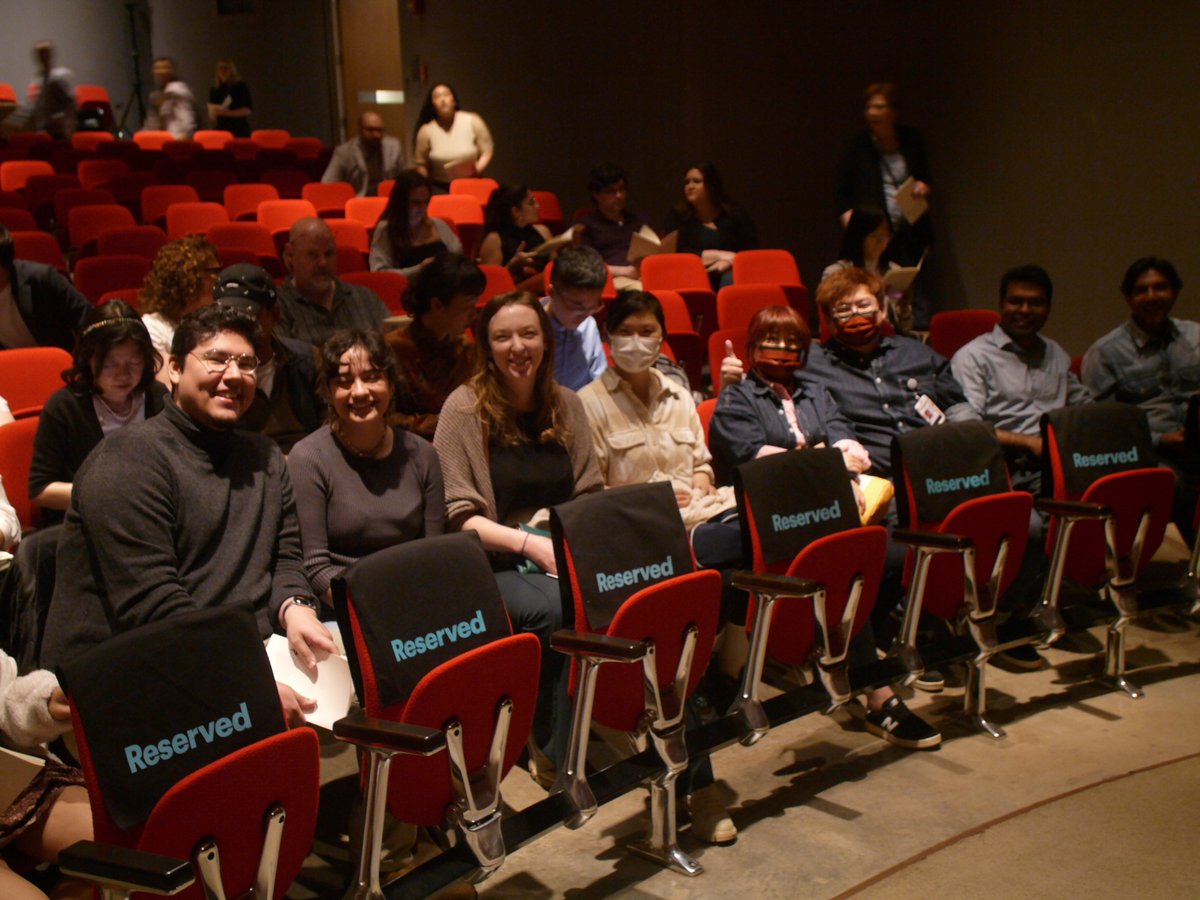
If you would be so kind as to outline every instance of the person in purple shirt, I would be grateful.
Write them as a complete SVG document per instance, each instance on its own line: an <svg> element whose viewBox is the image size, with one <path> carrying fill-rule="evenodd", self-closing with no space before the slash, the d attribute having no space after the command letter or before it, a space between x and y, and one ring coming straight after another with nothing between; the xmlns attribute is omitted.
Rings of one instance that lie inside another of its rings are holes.
<svg viewBox="0 0 1200 900"><path fill-rule="evenodd" d="M606 163L593 168L589 175L588 189L595 206L579 217L578 222L583 226L582 243L598 251L613 277L618 290L641 290L639 266L628 259L630 243L634 234L647 226L646 221L627 206L627 176L622 168L612 163Z"/></svg>

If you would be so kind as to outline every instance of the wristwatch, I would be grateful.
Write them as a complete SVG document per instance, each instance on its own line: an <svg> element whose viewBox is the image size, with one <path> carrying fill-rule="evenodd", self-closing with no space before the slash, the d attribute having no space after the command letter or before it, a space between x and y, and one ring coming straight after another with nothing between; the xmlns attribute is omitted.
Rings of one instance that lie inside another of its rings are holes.
<svg viewBox="0 0 1200 900"><path fill-rule="evenodd" d="M299 606L310 609L319 617L320 613L320 604L316 599L310 596L297 595L287 598L281 606L279 614L279 619L280 625L285 627L285 615L287 610L293 605Z"/></svg>

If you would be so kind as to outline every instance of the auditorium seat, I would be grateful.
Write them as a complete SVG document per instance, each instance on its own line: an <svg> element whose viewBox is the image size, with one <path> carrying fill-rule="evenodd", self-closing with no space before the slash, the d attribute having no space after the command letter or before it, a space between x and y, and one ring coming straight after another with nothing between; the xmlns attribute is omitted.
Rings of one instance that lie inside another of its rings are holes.
<svg viewBox="0 0 1200 900"><path fill-rule="evenodd" d="M312 203L301 199L265 200L259 204L257 214L257 221L269 230L273 236L280 233L287 233L295 222L301 219L316 216L316 211Z"/></svg>
<svg viewBox="0 0 1200 900"><path fill-rule="evenodd" d="M40 525L40 509L31 502L28 496L29 473L32 461L34 441L39 421L37 416L17 420L0 428L0 474L8 500L16 512L23 531L34 529Z"/></svg>
<svg viewBox="0 0 1200 900"><path fill-rule="evenodd" d="M485 207L492 194L499 186L498 182L490 178L478 177L480 178L456 178L450 182L450 196L457 196L462 195L474 197L481 208Z"/></svg>
<svg viewBox="0 0 1200 900"><path fill-rule="evenodd" d="M366 228L358 221L343 219L330 218L325 220L334 234L335 244L352 247L364 255L369 253L370 249L369 240Z"/></svg>
<svg viewBox="0 0 1200 900"><path fill-rule="evenodd" d="M559 235L564 229L564 218L560 201L555 193L547 191L532 190L532 195L537 199L540 210L540 222L548 228L553 235Z"/></svg>
<svg viewBox="0 0 1200 900"><path fill-rule="evenodd" d="M324 218L343 218L346 202L356 196L355 188L347 182L311 182L303 185L300 196L314 205L318 215Z"/></svg>
<svg viewBox="0 0 1200 900"><path fill-rule="evenodd" d="M70 246L84 256L94 253L96 241L101 233L108 230L132 226L136 224L132 214L126 207L112 203L109 204L76 206L68 211L67 218L67 230Z"/></svg>
<svg viewBox="0 0 1200 900"><path fill-rule="evenodd" d="M736 254L732 265L733 285L770 284L782 287L788 299L788 303L807 320L809 313L809 293L802 281L794 256L786 250L767 249L741 251Z"/></svg>
<svg viewBox="0 0 1200 900"><path fill-rule="evenodd" d="M114 136L110 133L106 131L101 131L97 132L77 132L71 136L71 146L77 150L90 152L96 150L99 145L106 142L110 142L115 140Z"/></svg>
<svg viewBox="0 0 1200 900"><path fill-rule="evenodd" d="M55 175L54 170L50 163L42 160L12 160L0 163L0 189L8 191L19 191L24 189L28 180L33 176L42 175Z"/></svg>
<svg viewBox="0 0 1200 900"><path fill-rule="evenodd" d="M346 219L352 219L362 222L369 230L373 230L375 226L387 205L388 198L382 197L356 197L347 201L345 211Z"/></svg>
<svg viewBox="0 0 1200 900"><path fill-rule="evenodd" d="M168 184L170 185L150 185L141 190L140 201L141 221L146 224L162 227L166 222L167 209L175 203L194 203L201 202L197 191L189 185Z"/></svg>
<svg viewBox="0 0 1200 900"><path fill-rule="evenodd" d="M98 303L102 295L112 290L139 288L143 285L145 279L151 267L151 261L141 256L119 255L121 256L94 256L79 260L74 269L75 287L93 304Z"/></svg>
<svg viewBox="0 0 1200 900"><path fill-rule="evenodd" d="M31 347L0 350L0 394L7 402L14 417L18 419L38 416L49 397L63 386L62 373L72 365L71 355L59 347Z"/></svg>
<svg viewBox="0 0 1200 900"><path fill-rule="evenodd" d="M228 221L228 215L223 205L209 202L186 202L173 204L167 209L166 221L168 238L173 241L190 234L204 234L211 226Z"/></svg>
<svg viewBox="0 0 1200 900"><path fill-rule="evenodd" d="M307 137L292 137L284 143L282 149L295 153L296 157L301 160L313 160L319 156L324 146L319 138Z"/></svg>
<svg viewBox="0 0 1200 900"><path fill-rule="evenodd" d="M291 134L285 129L256 129L251 132L251 139L261 147L271 149L282 149L291 138Z"/></svg>
<svg viewBox="0 0 1200 900"><path fill-rule="evenodd" d="M82 160L77 167L76 174L83 188L97 188L106 187L116 175L127 173L130 169L125 161L117 159Z"/></svg>
<svg viewBox="0 0 1200 900"><path fill-rule="evenodd" d="M80 188L80 182L76 176L53 173L32 175L25 184L24 194L28 209L32 213L40 228L49 231L54 225L54 211L53 202L55 194L63 188Z"/></svg>
<svg viewBox="0 0 1200 900"><path fill-rule="evenodd" d="M392 271L360 271L343 275L339 273L341 280L366 287L376 294L394 315L407 315L402 299L408 288L408 281L401 273Z"/></svg>
<svg viewBox="0 0 1200 900"><path fill-rule="evenodd" d="M222 203L224 189L235 182L236 176L229 168L196 168L188 172L185 178L185 184L195 188L201 201Z"/></svg>
<svg viewBox="0 0 1200 900"><path fill-rule="evenodd" d="M166 143L176 140L170 131L161 130L145 130L134 133L132 140L143 150L161 150Z"/></svg>
<svg viewBox="0 0 1200 900"><path fill-rule="evenodd" d="M210 242L222 253L229 251L238 251L247 252L257 257L257 264L264 268L275 278L284 275L276 246L270 232L263 226L256 222L227 222L213 225L208 230L207 235Z"/></svg>
<svg viewBox="0 0 1200 900"><path fill-rule="evenodd" d="M251 183L247 184L230 184L223 191L223 201L230 221L256 221L259 204L264 201L280 199L278 190L272 185L261 183Z"/></svg>
<svg viewBox="0 0 1200 900"><path fill-rule="evenodd" d="M62 249L54 236L44 231L18 231L12 233L16 258L52 266L65 274L68 270L67 264Z"/></svg>
<svg viewBox="0 0 1200 900"><path fill-rule="evenodd" d="M25 210L29 209L25 196L20 193L13 191L6 191L0 190L0 208L15 208Z"/></svg>
<svg viewBox="0 0 1200 900"><path fill-rule="evenodd" d="M55 193L54 204L54 221L59 228L66 224L71 210L83 206L118 205L115 196L108 188L89 189L85 188L65 188Z"/></svg>
<svg viewBox="0 0 1200 900"><path fill-rule="evenodd" d="M989 309L966 309L945 311L936 313L931 317L929 332L929 345L937 353L947 358L952 357L956 351L976 337L989 332L1000 322L999 312Z"/></svg>
<svg viewBox="0 0 1200 900"><path fill-rule="evenodd" d="M514 291L516 286L511 273L505 266L490 264L480 264L479 268L484 273L486 280L485 287L476 304L480 308L497 295Z"/></svg>
<svg viewBox="0 0 1200 900"><path fill-rule="evenodd" d="M747 327L756 313L763 308L774 306L788 306L788 298L780 286L768 284L736 284L721 288L717 296L717 319L719 328Z"/></svg>
<svg viewBox="0 0 1200 900"><path fill-rule="evenodd" d="M303 169L290 167L270 168L264 166L259 177L260 182L272 185L276 188L281 199L301 199L304 187L311 182L309 173Z"/></svg>
<svg viewBox="0 0 1200 900"><path fill-rule="evenodd" d="M104 231L97 240L97 255L127 255L140 256L152 260L156 257L159 251L167 242L167 237L163 229L153 225L137 225Z"/></svg>
<svg viewBox="0 0 1200 900"><path fill-rule="evenodd" d="M233 137L232 133L222 130L202 129L196 131L193 135L193 141L206 150L223 150Z"/></svg>
<svg viewBox="0 0 1200 900"><path fill-rule="evenodd" d="M7 207L0 207L0 223L10 231L32 231L37 230L38 226L32 214L23 208Z"/></svg>

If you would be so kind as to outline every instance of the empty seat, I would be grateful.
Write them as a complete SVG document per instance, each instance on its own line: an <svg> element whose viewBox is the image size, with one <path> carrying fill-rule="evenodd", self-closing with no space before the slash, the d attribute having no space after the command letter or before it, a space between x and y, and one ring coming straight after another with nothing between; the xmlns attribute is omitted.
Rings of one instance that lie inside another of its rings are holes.
<svg viewBox="0 0 1200 900"><path fill-rule="evenodd" d="M319 216L326 218L343 218L346 202L356 196L355 188L347 182L311 182L303 185L301 193L302 198L312 203L316 209Z"/></svg>
<svg viewBox="0 0 1200 900"><path fill-rule="evenodd" d="M83 259L76 264L74 272L76 288L95 305L105 293L115 290L141 288L151 266L151 260L138 256L120 256L96 256Z"/></svg>
<svg viewBox="0 0 1200 900"><path fill-rule="evenodd" d="M264 201L259 204L257 215L257 221L273 233L287 232L295 222L301 219L316 216L316 211L312 203L301 199L281 199Z"/></svg>
<svg viewBox="0 0 1200 900"><path fill-rule="evenodd" d="M359 222L346 219L336 219L330 218L325 220L332 231L337 245L352 247L364 254L368 254L370 249L367 229Z"/></svg>
<svg viewBox="0 0 1200 900"><path fill-rule="evenodd" d="M280 199L278 191L273 185L261 183L251 183L247 184L230 184L223 191L223 201L230 221L256 221L259 204L264 201Z"/></svg>
<svg viewBox="0 0 1200 900"><path fill-rule="evenodd" d="M291 137L290 133L286 130L282 129L256 129L251 132L251 140L263 148L278 149L283 149Z"/></svg>
<svg viewBox="0 0 1200 900"><path fill-rule="evenodd" d="M213 168L202 168L189 171L185 178L185 183L196 190L201 201L223 203L224 189L236 182L234 172L227 169Z"/></svg>
<svg viewBox="0 0 1200 900"><path fill-rule="evenodd" d="M57 225L61 226L66 224L71 210L83 206L118 205L115 196L108 188L64 188L56 193L54 199L54 220Z"/></svg>
<svg viewBox="0 0 1200 900"><path fill-rule="evenodd" d="M222 130L200 129L193 134L193 141L201 147L207 150L223 150L233 137L232 133Z"/></svg>
<svg viewBox="0 0 1200 900"><path fill-rule="evenodd" d="M0 478L9 501L16 512L23 531L38 527L40 523L40 510L28 499L28 485L34 442L39 420L37 416L31 416L0 427ZM14 351L1 351L5 353Z"/></svg>
<svg viewBox="0 0 1200 900"><path fill-rule="evenodd" d="M282 199L301 199L304 187L310 182L310 175L306 170L297 168L273 168L263 167L259 179L263 183L274 185Z"/></svg>
<svg viewBox="0 0 1200 900"><path fill-rule="evenodd" d="M303 160L312 160L317 158L323 149L323 145L320 139L311 137L291 138L284 143L282 149L295 153L297 158Z"/></svg>
<svg viewBox="0 0 1200 900"><path fill-rule="evenodd" d="M791 253L784 250L769 249L740 251L735 255L732 267L733 285L758 284L774 284L784 289L789 304L807 320L809 311L809 293L802 281L795 259Z"/></svg>
<svg viewBox="0 0 1200 900"><path fill-rule="evenodd" d="M685 253L651 255L642 260L641 272L644 289L652 292L661 289L677 291L683 296L691 312L696 332L705 337L717 328L715 295L712 291L707 271L699 256Z"/></svg>
<svg viewBox="0 0 1200 900"><path fill-rule="evenodd" d="M30 177L40 175L55 175L54 169L51 164L43 160L10 160L0 164L0 189L8 191L19 191L24 189Z"/></svg>
<svg viewBox="0 0 1200 900"><path fill-rule="evenodd" d="M717 319L719 328L747 327L756 313L763 308L774 306L789 306L788 298L781 286L767 284L757 284L739 285L735 284L722 288L717 294Z"/></svg>
<svg viewBox="0 0 1200 900"><path fill-rule="evenodd" d="M67 264L60 245L53 235L43 231L13 231L15 258L32 262L36 262L55 267L63 273L67 273Z"/></svg>
<svg viewBox="0 0 1200 900"><path fill-rule="evenodd" d="M102 232L108 230L136 225L133 215L128 208L115 204L77 206L69 211L67 219L67 227L70 245L85 255L94 251L94 243Z"/></svg>
<svg viewBox="0 0 1200 900"><path fill-rule="evenodd" d="M105 131L97 132L77 132L72 136L71 141L72 147L78 150L85 151L95 151L99 145L106 142L110 142L115 140L114 136L110 133Z"/></svg>
<svg viewBox="0 0 1200 900"><path fill-rule="evenodd" d="M173 203L168 209L166 218L168 238L173 241L190 234L205 234L211 226L229 221L225 207L221 204L206 202Z"/></svg>
<svg viewBox="0 0 1200 900"><path fill-rule="evenodd" d="M32 231L37 230L38 226L32 214L25 209L9 207L0 207L0 223L10 231Z"/></svg>
<svg viewBox="0 0 1200 900"><path fill-rule="evenodd" d="M125 161L118 159L96 159L94 160L84 160L79 163L76 173L82 187L89 188L96 188L105 187L115 176L129 172L129 167Z"/></svg>
<svg viewBox="0 0 1200 900"><path fill-rule="evenodd" d="M952 357L956 351L976 337L989 332L1001 321L997 311L988 309L967 309L965 310L953 310L935 313L930 320L929 345L934 351L947 358Z"/></svg>
<svg viewBox="0 0 1200 900"><path fill-rule="evenodd" d="M450 182L450 195L462 195L474 197L481 207L485 207L492 194L499 186L498 182L490 178L456 178Z"/></svg>
<svg viewBox="0 0 1200 900"><path fill-rule="evenodd" d="M385 197L355 197L347 201L345 209L345 218L356 220L364 224L369 230L373 230L387 205L389 199Z"/></svg>
<svg viewBox="0 0 1200 900"><path fill-rule="evenodd" d="M0 190L0 208L16 208L25 210L29 209L25 196L20 193L13 191L6 191Z"/></svg>
<svg viewBox="0 0 1200 900"><path fill-rule="evenodd" d="M26 183L24 193L28 209L34 216L41 229L48 230L54 226L54 209L53 204L55 193L65 188L77 188L81 186L77 177L73 175L53 173L32 175Z"/></svg>
<svg viewBox="0 0 1200 900"><path fill-rule="evenodd" d="M0 394L8 403L15 418L36 417L51 395L63 386L62 372L72 365L71 355L59 347L33 347L0 350ZM13 491L10 484L8 491Z"/></svg>
<svg viewBox="0 0 1200 900"><path fill-rule="evenodd" d="M161 130L145 130L134 133L133 140L142 150L162 150L164 145L175 140L174 136L169 131Z"/></svg>
<svg viewBox="0 0 1200 900"><path fill-rule="evenodd" d="M487 264L481 264L480 269L484 273L486 281L484 290L477 301L477 306L482 307L494 297L500 294L511 292L515 290L515 283L511 273L507 268L501 265Z"/></svg>
<svg viewBox="0 0 1200 900"><path fill-rule="evenodd" d="M564 228L564 217L559 199L554 192L533 190L532 194L538 202L540 210L540 221L547 226L552 233L556 235L562 232Z"/></svg>
<svg viewBox="0 0 1200 900"><path fill-rule="evenodd" d="M139 225L114 229L101 233L97 242L97 254L102 255L121 255L140 256L153 260L159 251L167 242L167 237L163 229L153 225Z"/></svg>
<svg viewBox="0 0 1200 900"><path fill-rule="evenodd" d="M142 221L147 224L158 225L165 225L167 211L171 205L178 203L196 203L201 201L198 192L192 186L171 184L169 185L151 185L142 189L140 204Z"/></svg>
<svg viewBox="0 0 1200 900"><path fill-rule="evenodd" d="M408 288L408 281L401 273L389 271L372 272L368 271L361 271L343 274L339 273L341 280L366 287L376 294L394 315L405 315L406 311L403 302L404 295Z"/></svg>
<svg viewBox="0 0 1200 900"><path fill-rule="evenodd" d="M263 226L256 222L228 222L213 225L208 230L207 235L210 242L217 248L218 252L239 251L251 253L258 258L258 264L265 268L274 275L282 274L276 246L270 232Z"/></svg>

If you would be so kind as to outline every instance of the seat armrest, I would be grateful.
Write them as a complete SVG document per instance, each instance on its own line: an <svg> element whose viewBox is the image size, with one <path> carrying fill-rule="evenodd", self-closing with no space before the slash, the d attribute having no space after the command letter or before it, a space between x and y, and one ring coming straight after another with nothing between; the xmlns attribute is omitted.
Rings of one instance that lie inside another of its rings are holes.
<svg viewBox="0 0 1200 900"><path fill-rule="evenodd" d="M551 648L568 655L579 657L589 657L618 662L635 662L645 658L647 651L646 642L612 637L606 635L563 629L552 634L550 640Z"/></svg>
<svg viewBox="0 0 1200 900"><path fill-rule="evenodd" d="M1111 508L1104 504L1048 498L1035 498L1035 506L1037 510L1056 516L1095 519L1105 518L1111 515Z"/></svg>
<svg viewBox="0 0 1200 900"><path fill-rule="evenodd" d="M445 738L441 731L420 726L399 723L367 716L361 711L357 711L333 723L333 732L338 739L351 743L418 756L430 756L445 748Z"/></svg>
<svg viewBox="0 0 1200 900"><path fill-rule="evenodd" d="M121 887L166 896L177 893L194 883L193 867L190 861L84 840L75 843L60 852L58 866L64 874L80 877L101 885Z"/></svg>
<svg viewBox="0 0 1200 900"><path fill-rule="evenodd" d="M958 535L897 528L892 531L892 537L896 542L906 544L915 547L949 551L960 551L968 549L973 545L969 537Z"/></svg>
<svg viewBox="0 0 1200 900"><path fill-rule="evenodd" d="M809 579L778 574L758 573L751 571L735 571L732 577L732 583L735 588L752 592L782 596L810 597L823 590L823 585L819 582Z"/></svg>

